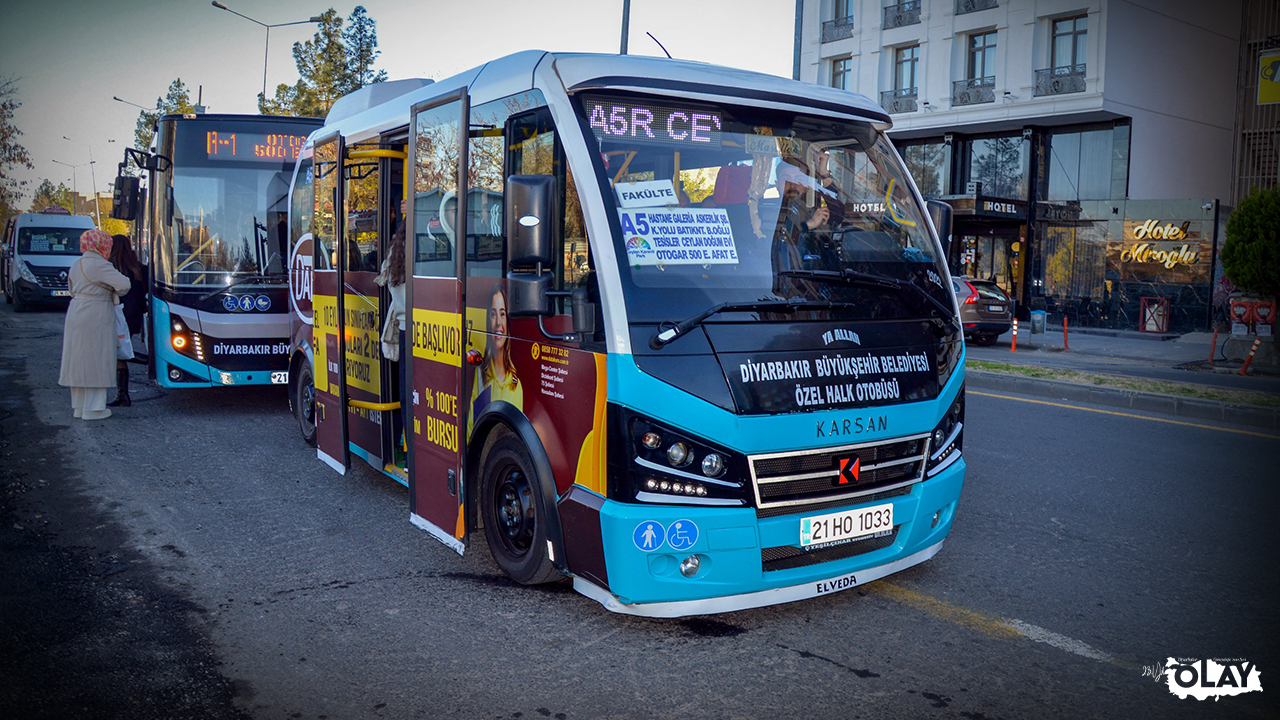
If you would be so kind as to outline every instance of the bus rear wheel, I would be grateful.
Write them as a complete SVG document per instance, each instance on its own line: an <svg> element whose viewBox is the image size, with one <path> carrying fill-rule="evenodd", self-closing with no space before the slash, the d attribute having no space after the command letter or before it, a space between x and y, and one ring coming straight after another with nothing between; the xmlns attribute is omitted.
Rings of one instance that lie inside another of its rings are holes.
<svg viewBox="0 0 1280 720"><path fill-rule="evenodd" d="M317 443L317 430L315 420L315 387L313 373L310 363L303 362L298 364L298 376L294 388L293 406L295 415L298 421L302 437L308 445L315 447Z"/></svg>
<svg viewBox="0 0 1280 720"><path fill-rule="evenodd" d="M481 507L485 536L494 559L505 573L519 583L528 585L545 583L560 577L548 555L545 524L542 520L542 498L533 463L523 443L514 434L505 434L496 440L486 456L482 471Z"/></svg>

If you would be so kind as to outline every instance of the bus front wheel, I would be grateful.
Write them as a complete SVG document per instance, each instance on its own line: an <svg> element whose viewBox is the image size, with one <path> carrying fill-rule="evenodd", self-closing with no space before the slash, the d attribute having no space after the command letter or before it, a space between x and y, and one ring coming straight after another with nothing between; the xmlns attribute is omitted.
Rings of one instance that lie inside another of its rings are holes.
<svg viewBox="0 0 1280 720"><path fill-rule="evenodd" d="M548 555L545 523L541 517L543 505L533 463L523 443L514 434L504 434L495 441L485 459L482 472L481 509L486 539L495 560L505 573L521 584L542 584L558 578L559 574Z"/></svg>
<svg viewBox="0 0 1280 720"><path fill-rule="evenodd" d="M317 430L315 420L316 407L314 378L310 363L303 362L298 364L298 376L294 386L293 406L295 415L298 421L302 437L308 445L315 447L317 443Z"/></svg>

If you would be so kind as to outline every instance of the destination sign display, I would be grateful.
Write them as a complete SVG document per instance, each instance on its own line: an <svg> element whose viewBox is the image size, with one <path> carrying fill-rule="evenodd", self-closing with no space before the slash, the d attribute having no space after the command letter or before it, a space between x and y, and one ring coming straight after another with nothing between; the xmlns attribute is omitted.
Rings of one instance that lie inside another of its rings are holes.
<svg viewBox="0 0 1280 720"><path fill-rule="evenodd" d="M714 148L721 147L722 114L711 109L616 101L588 96L584 98L584 106L592 130L598 138L629 142L654 143Z"/></svg>
<svg viewBox="0 0 1280 720"><path fill-rule="evenodd" d="M273 162L293 162L297 160L299 152L306 140L305 136L277 133L251 133L216 131L206 131L206 146L207 158L211 160Z"/></svg>

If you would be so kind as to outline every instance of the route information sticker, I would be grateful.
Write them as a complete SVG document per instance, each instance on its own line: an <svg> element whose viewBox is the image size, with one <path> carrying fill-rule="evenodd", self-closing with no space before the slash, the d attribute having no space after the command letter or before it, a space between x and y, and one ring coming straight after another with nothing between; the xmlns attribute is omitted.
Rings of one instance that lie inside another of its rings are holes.
<svg viewBox="0 0 1280 720"><path fill-rule="evenodd" d="M626 242L628 263L635 266L703 264L735 264L739 262L731 227L726 209L684 209L620 210L621 225Z"/></svg>

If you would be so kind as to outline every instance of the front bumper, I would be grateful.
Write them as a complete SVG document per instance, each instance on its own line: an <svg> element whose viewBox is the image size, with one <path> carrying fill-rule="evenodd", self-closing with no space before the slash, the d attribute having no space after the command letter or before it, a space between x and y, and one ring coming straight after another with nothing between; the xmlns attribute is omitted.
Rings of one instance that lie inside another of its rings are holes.
<svg viewBox="0 0 1280 720"><path fill-rule="evenodd" d="M999 335L1009 331L1012 326L1012 320L997 320L993 321L985 321L963 322L963 329L966 336L977 334L987 334L989 333Z"/></svg>
<svg viewBox="0 0 1280 720"><path fill-rule="evenodd" d="M574 579L576 589L614 612L655 617L671 617L716 613L794 601L855 587L927 560L936 553L950 530L963 483L965 464L962 458L933 477L915 484L907 494L885 500L850 504L848 508L892 502L897 532L889 545L841 559L771 572L763 569L762 549L799 545L800 523L806 512L758 519L754 508L732 509L689 506L641 505L606 500L600 510L600 524L609 581L607 590L580 577ZM650 520L669 528L681 520L697 527L697 540L678 552L665 543L657 551L643 552L635 539L639 528ZM682 560L696 553L701 563L694 577L686 577L678 570Z"/></svg>

